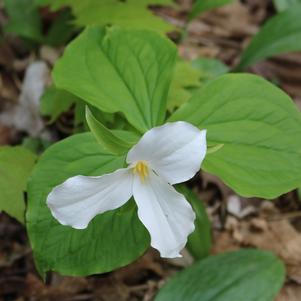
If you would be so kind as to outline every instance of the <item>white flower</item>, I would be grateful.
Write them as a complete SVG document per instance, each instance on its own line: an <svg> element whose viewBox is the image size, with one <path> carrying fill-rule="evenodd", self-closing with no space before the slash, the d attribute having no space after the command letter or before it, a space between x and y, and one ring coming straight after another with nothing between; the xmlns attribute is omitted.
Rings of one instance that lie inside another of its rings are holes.
<svg viewBox="0 0 301 301"><path fill-rule="evenodd" d="M53 215L61 224L70 226L77 229L83 229L87 227L89 222L98 214L121 207L133 196L138 208L138 217L150 233L151 239L151 246L159 250L162 257L174 258L182 256L178 253L184 248L189 234L194 231L195 214L184 196L176 191L171 185L186 181L193 177L198 171L206 153L206 130L201 130L186 122L179 121L156 127L146 132L137 144L133 146L127 155L126 162L130 165L126 168L119 169L112 173L96 177L82 176L81 175L70 178L60 185L55 187L48 196L47 203Z"/></svg>

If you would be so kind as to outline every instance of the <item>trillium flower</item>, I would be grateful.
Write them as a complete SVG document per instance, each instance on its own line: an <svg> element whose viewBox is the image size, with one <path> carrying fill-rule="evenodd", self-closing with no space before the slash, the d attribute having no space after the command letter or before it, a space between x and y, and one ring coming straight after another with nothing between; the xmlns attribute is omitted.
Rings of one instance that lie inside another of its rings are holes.
<svg viewBox="0 0 301 301"><path fill-rule="evenodd" d="M96 215L121 207L133 196L138 208L138 217L150 233L151 239L151 246L159 250L162 257L172 258L181 256L179 253L186 244L188 235L194 231L195 214L191 206L182 194L177 192L172 185L186 181L193 177L199 170L206 153L206 130L201 130L186 122L179 121L156 127L146 132L135 146L131 148L127 155L126 160L128 167L119 169L112 173L94 177L78 175L70 178L60 185L55 187L48 196L47 203L53 215L61 224L70 226L76 229L84 229Z"/></svg>

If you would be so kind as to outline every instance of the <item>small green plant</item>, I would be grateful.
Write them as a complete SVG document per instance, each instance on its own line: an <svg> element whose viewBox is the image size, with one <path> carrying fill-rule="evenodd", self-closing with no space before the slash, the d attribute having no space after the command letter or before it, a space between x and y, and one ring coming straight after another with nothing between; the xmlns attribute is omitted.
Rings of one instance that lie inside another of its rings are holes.
<svg viewBox="0 0 301 301"><path fill-rule="evenodd" d="M301 160L300 151L301 115L291 100L284 92L258 76L247 74L230 74L219 77L194 92L190 100L170 115L167 111L167 97L176 59L176 47L168 40L150 31L126 30L117 28L89 27L68 46L63 56L57 63L53 72L54 83L57 87L75 95L87 103L95 111L122 114L126 121L121 129L108 128L88 110L87 121L92 133L77 134L55 144L47 149L35 167L28 188L27 226L37 265L42 274L49 270L59 271L63 274L84 275L109 271L124 265L136 259L151 245L159 249L164 256L176 256L184 246L188 235L192 230L193 214L189 206L186 213L170 209L168 202L178 203L166 195L166 201L158 213L153 207L157 196L163 202L161 187L156 184L151 185L152 197L136 194L131 181L133 173L123 168L129 168L145 180L144 186L150 178L160 176L169 184L182 182L192 177L199 167L204 155L204 137L194 141L188 130L176 129L178 124L191 129L207 130L207 154L202 165L203 169L218 176L240 195L272 198L298 187L301 180ZM146 204L150 205L147 216L141 210ZM196 154L199 158L192 167L188 160L194 160ZM163 223L159 222L160 215L167 220ZM163 243L170 243L168 250L164 248ZM167 234L158 242L161 232ZM189 243L191 251L198 246ZM138 216L136 203L129 198L133 195L138 207ZM188 175L181 177L187 168ZM184 192L191 203L191 196ZM141 220L150 233L150 237Z"/></svg>

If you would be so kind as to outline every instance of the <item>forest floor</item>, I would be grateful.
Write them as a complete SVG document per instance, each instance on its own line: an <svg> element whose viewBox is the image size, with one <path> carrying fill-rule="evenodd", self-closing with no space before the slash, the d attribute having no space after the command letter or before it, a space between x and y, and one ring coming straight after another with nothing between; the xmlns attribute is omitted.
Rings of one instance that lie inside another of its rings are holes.
<svg viewBox="0 0 301 301"><path fill-rule="evenodd" d="M161 259L156 251L150 250L136 262L115 272L87 277L63 277L54 273L48 275L46 283L42 281L35 269L29 243L24 226L3 213L0 217L0 301L12 300L19 301L31 300L44 301L87 301L91 300L104 301L151 301L158 290L170 276L185 266L191 264L191 259L188 255L178 260L169 260ZM205 203L213 226L213 243L212 254L248 247L253 247L272 251L280 257L286 265L287 271L286 283L276 301L301 301L301 200L296 191L287 194L273 201L243 198L237 195L217 178L208 174L202 173L193 179L190 184ZM275 13L271 2L266 0L245 0L205 13L187 26L187 34L179 45L180 55L191 60L198 57L218 58L230 66L235 66L243 49L267 18ZM53 49L42 45L39 51L29 52L21 47L20 41L15 38L9 38L0 44L0 109L2 113L13 104L17 104L21 90L25 70L32 61L40 60L45 61L50 71L58 56L62 53L62 49ZM296 102L301 109L301 53L294 53L273 58L257 64L247 71L259 74L280 85ZM185 14L189 8L186 1L181 1L179 11L168 9L155 9L157 14L180 27L185 26ZM6 124L0 121L0 145L16 144L25 136ZM61 117L52 127L63 137L68 135L68 119L72 112ZM0 26L6 22L6 16L0 6ZM178 34L174 33L170 36L176 40Z"/></svg>

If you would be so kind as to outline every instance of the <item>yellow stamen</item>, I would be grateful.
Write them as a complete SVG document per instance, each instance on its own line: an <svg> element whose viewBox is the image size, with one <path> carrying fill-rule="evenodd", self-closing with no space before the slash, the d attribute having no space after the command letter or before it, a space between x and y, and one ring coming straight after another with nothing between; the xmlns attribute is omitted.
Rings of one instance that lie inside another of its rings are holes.
<svg viewBox="0 0 301 301"><path fill-rule="evenodd" d="M149 169L147 163L144 161L138 161L135 166L134 169L134 173L137 173L140 177L141 181L144 182L145 180L145 178L147 178L149 174Z"/></svg>

